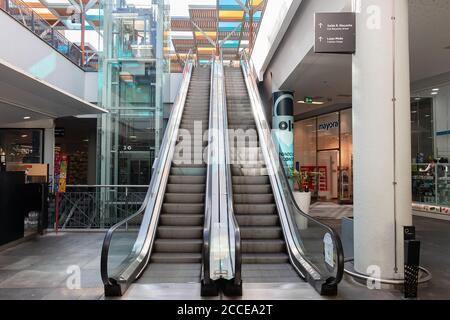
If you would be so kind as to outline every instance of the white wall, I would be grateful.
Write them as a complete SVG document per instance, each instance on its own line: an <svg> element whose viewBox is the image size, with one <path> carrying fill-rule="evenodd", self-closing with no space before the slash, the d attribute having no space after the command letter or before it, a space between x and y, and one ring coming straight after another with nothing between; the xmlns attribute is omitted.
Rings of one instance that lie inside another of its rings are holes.
<svg viewBox="0 0 450 320"><path fill-rule="evenodd" d="M30 31L7 14L0 10L0 58L28 73L33 75L61 89L79 97L84 99L85 83L85 72L79 68Z"/></svg>
<svg viewBox="0 0 450 320"><path fill-rule="evenodd" d="M98 101L98 94L99 90L98 83L98 73L96 72L85 72L84 81L84 94L83 99L88 102L93 103L97 103Z"/></svg>
<svg viewBox="0 0 450 320"><path fill-rule="evenodd" d="M302 0L269 0L267 4L254 47L251 58L254 64L259 80L263 80L263 74L267 67L291 22Z"/></svg>
<svg viewBox="0 0 450 320"><path fill-rule="evenodd" d="M351 10L351 0L303 0L296 11L291 23L276 51L275 55L271 60L266 72L272 72L272 91L287 88L281 88L291 74L294 73L308 53L313 48L314 42L314 14L317 12L337 12ZM268 19L268 15L265 15L263 19Z"/></svg>

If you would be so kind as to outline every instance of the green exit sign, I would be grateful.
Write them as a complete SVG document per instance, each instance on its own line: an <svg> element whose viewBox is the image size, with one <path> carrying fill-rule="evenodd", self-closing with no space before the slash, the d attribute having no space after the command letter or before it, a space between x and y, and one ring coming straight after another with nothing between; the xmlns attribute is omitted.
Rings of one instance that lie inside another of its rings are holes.
<svg viewBox="0 0 450 320"><path fill-rule="evenodd" d="M309 104L313 103L313 97L305 97L305 103L309 103Z"/></svg>

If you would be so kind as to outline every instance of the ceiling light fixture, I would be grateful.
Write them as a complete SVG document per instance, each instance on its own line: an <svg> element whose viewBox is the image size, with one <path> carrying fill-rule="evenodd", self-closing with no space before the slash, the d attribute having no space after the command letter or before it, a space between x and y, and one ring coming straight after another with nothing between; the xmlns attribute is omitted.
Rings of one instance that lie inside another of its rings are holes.
<svg viewBox="0 0 450 320"><path fill-rule="evenodd" d="M435 92L441 90L439 88L435 88L431 90Z"/></svg>
<svg viewBox="0 0 450 320"><path fill-rule="evenodd" d="M32 118L29 116L24 116L23 118L24 120L28 120Z"/></svg>
<svg viewBox="0 0 450 320"><path fill-rule="evenodd" d="M431 92L431 95L437 95L440 93L436 91L433 92Z"/></svg>
<svg viewBox="0 0 450 320"><path fill-rule="evenodd" d="M310 103L304 102L306 101L301 100L301 101L296 102L299 104L317 105L323 105L325 102L314 101Z"/></svg>

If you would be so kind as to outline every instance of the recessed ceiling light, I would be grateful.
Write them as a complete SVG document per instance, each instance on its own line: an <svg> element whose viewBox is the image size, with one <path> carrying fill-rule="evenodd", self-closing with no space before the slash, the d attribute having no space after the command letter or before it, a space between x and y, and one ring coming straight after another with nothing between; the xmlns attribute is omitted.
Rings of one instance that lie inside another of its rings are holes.
<svg viewBox="0 0 450 320"><path fill-rule="evenodd" d="M441 90L439 88L435 88L431 90L435 92Z"/></svg>
<svg viewBox="0 0 450 320"><path fill-rule="evenodd" d="M23 118L24 120L28 120L32 118L29 116L24 116Z"/></svg>
<svg viewBox="0 0 450 320"><path fill-rule="evenodd" d="M436 91L433 92L431 92L431 95L437 95L440 93Z"/></svg>
<svg viewBox="0 0 450 320"><path fill-rule="evenodd" d="M24 134L20 136L23 138L27 138L29 136L25 134Z"/></svg>
<svg viewBox="0 0 450 320"><path fill-rule="evenodd" d="M299 104L317 105L322 105L325 103L323 102L316 101L309 103L306 102L302 100L297 102Z"/></svg>

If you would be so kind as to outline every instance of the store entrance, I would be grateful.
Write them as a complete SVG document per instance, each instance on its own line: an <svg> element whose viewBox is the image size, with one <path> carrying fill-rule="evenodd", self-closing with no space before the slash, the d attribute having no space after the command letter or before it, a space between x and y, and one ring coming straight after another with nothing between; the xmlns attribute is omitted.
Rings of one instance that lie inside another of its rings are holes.
<svg viewBox="0 0 450 320"><path fill-rule="evenodd" d="M339 159L339 148L334 150L326 150L317 152L317 164L321 175L319 178L318 190L318 194L319 198L327 200L327 201L338 200L339 196L339 166L340 168Z"/></svg>

